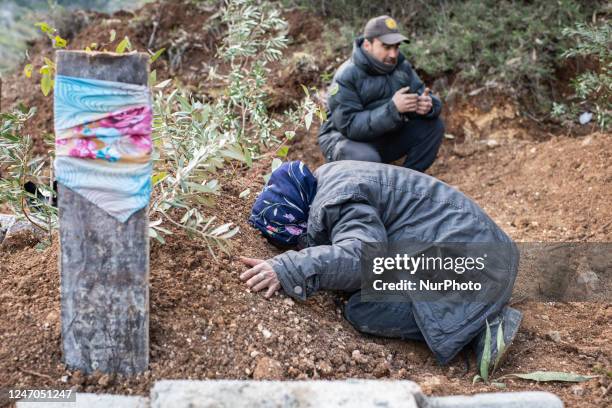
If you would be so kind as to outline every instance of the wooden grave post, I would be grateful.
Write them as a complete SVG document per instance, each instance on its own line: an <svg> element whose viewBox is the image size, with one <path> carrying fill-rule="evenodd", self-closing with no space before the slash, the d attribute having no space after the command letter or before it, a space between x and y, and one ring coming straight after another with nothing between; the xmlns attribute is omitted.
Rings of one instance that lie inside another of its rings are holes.
<svg viewBox="0 0 612 408"><path fill-rule="evenodd" d="M89 373L97 369L103 372L131 375L146 370L149 363L149 248L147 207L142 209L132 215L126 222L122 223L80 195L58 182L58 200L60 227L61 314L63 357L66 366ZM57 74L61 75L144 85L148 85L149 57L143 53L124 54L102 53L92 53L77 51L58 51L56 55Z"/></svg>

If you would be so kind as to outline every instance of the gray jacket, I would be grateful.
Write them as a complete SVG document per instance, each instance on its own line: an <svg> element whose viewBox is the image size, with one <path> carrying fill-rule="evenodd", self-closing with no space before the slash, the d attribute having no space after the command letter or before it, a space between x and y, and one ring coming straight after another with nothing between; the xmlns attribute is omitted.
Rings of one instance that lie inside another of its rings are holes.
<svg viewBox="0 0 612 408"><path fill-rule="evenodd" d="M382 242L406 240L426 242L471 242L506 243L512 245L514 253L513 265L505 270L489 272L500 288L494 304L437 302L418 302L414 304L415 318L429 346L441 363L446 363L483 327L486 318L499 312L510 297L518 268L518 253L511 240L480 207L459 191L430 176L398 166L356 161L339 161L323 165L314 173L318 183L317 192L310 209L307 232L308 247L300 251L288 251L268 260L277 274L285 293L302 301L319 290L357 291L361 288L360 261L363 242Z"/></svg>

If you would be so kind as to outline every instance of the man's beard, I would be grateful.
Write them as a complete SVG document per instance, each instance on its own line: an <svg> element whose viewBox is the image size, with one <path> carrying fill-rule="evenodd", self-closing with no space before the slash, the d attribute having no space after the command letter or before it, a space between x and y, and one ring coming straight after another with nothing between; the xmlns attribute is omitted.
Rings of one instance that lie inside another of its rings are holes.
<svg viewBox="0 0 612 408"><path fill-rule="evenodd" d="M392 58L388 57L383 59L383 63L387 64L388 65L395 65L397 62L397 58Z"/></svg>

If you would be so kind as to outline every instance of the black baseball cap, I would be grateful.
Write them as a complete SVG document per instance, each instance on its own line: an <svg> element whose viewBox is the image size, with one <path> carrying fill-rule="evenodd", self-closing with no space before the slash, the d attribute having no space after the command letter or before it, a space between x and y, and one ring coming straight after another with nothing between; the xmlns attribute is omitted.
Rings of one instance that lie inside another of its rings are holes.
<svg viewBox="0 0 612 408"><path fill-rule="evenodd" d="M385 44L392 45L405 41L408 41L408 38L399 33L398 26L396 20L387 15L383 15L370 19L367 23L364 30L364 37L369 39L372 38L377 38Z"/></svg>

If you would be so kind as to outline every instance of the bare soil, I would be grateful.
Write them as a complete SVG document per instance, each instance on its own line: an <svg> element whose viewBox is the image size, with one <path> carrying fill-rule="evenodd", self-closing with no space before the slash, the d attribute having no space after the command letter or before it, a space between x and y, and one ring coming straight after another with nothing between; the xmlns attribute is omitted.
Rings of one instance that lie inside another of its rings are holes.
<svg viewBox="0 0 612 408"><path fill-rule="evenodd" d="M237 197L247 186L254 192L261 188L272 157L248 167L227 168L222 176L223 191L213 212L221 222L235 222L242 231L231 243L230 255L219 253L215 259L201 242L186 239L180 232L168 237L165 246L153 241L151 250L150 311L151 364L149 370L133 378L76 372L62 364L59 310L58 238L46 249L36 250L30 240L16 247L0 247L0 388L73 388L82 392L147 395L154 381L161 379L318 379L373 378L408 379L418 382L427 394L441 395L499 391L495 386L471 383L476 371L473 355L461 355L447 366L439 366L423 343L372 337L358 333L341 317L337 293L321 293L301 304L281 294L268 301L258 294L249 292L237 276L246 268L237 261L238 254L266 259L278 253L246 223L255 193L245 199ZM518 241L559 241L610 242L612 237L612 157L610 134L593 132L586 136L553 135L521 117L514 105L495 96L485 108L480 101L465 101L446 108L447 132L456 138L445 140L437 161L428 172L461 190L478 202L506 232ZM598 377L581 384L539 383L507 378L505 391L534 390L550 391L560 396L568 407L603 407L612 404L612 307L610 303L517 302L515 306L524 313L524 320L508 360L498 374L541 370L574 372ZM148 16L157 13L153 4L139 11L109 17L101 15L71 43L76 47L105 38L112 25L120 39L127 33L139 49L148 43L152 30ZM52 131L51 98L43 98L34 82L16 74L4 97L39 107L39 114L29 130L38 139ZM210 11L173 8L163 12L155 48L163 46L168 31L179 29L198 33ZM314 128L297 136L288 158L303 160L313 169L323 163ZM190 51L199 57L184 64L173 74L197 91L212 50ZM313 16L289 15L295 41L287 55L288 60L313 33L306 25L295 27ZM162 59L158 64L158 79L170 74L168 59ZM36 58L49 49L37 42L30 54ZM274 84L290 83L285 73ZM550 330L559 331L560 340L549 337ZM135 25L143 31L131 31Z"/></svg>

